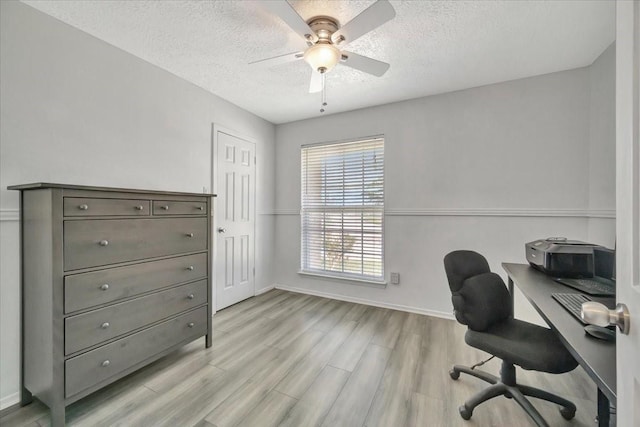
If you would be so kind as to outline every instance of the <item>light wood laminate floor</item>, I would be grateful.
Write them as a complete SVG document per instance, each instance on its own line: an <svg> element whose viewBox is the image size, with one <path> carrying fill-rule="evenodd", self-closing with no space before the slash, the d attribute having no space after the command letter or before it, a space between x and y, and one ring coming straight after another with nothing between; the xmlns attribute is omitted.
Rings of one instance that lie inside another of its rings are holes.
<svg viewBox="0 0 640 427"><path fill-rule="evenodd" d="M530 426L534 425L515 401L500 396L479 406L470 421L461 420L457 409L461 402L488 384L463 374L458 381L451 380L447 372L454 363L470 365L488 356L464 344L465 328L454 321L277 290L273 290L218 312L214 317L213 347L205 350L203 338L66 408L67 423L71 426L184 426L221 427L244 426L386 426ZM519 382L546 389L568 398L578 406L576 418L570 422L563 420L554 404L531 399L551 426L592 426L596 411L596 387L579 367L569 374L555 375L517 370ZM0 422L2 426L49 426L48 408L37 402L4 415ZM480 368L495 374L499 369L499 360L495 359Z"/></svg>

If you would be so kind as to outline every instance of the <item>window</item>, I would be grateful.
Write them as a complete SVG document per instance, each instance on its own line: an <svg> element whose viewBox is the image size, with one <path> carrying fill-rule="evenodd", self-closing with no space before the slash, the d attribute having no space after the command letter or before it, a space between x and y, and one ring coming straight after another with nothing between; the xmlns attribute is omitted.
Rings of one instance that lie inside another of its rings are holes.
<svg viewBox="0 0 640 427"><path fill-rule="evenodd" d="M384 140L379 138L350 142L303 146L301 154L302 184L301 199L302 247L301 256L302 272L368 281L382 281L384 277L383 239L384 211Z"/></svg>

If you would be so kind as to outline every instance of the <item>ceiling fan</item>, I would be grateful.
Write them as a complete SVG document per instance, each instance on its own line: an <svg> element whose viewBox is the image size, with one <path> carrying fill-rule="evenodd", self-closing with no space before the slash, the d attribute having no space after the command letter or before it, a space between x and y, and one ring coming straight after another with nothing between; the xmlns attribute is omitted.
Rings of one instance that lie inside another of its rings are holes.
<svg viewBox="0 0 640 427"><path fill-rule="evenodd" d="M251 64L275 65L304 59L312 68L312 73L309 92L314 93L324 90L324 75L331 70L339 63L350 67L379 77L385 74L390 64L340 49L395 17L395 10L388 0L378 0L346 24L341 27L338 20L329 16L316 16L305 21L286 0L274 0L262 2L266 8L278 16L298 34L302 37L307 45L306 50L282 55L253 62Z"/></svg>

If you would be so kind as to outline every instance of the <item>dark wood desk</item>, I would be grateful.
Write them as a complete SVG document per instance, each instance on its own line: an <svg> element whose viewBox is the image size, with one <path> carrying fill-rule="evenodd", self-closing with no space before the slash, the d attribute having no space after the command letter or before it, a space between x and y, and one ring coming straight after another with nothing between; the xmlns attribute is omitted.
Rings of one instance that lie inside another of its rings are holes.
<svg viewBox="0 0 640 427"><path fill-rule="evenodd" d="M598 388L598 418L600 426L609 426L609 402L616 404L616 348L615 343L597 339L585 334L583 325L570 314L557 302L551 297L551 293L580 293L580 292L556 282L546 275L525 264L502 263L502 265L508 276L509 291L513 300L514 282L552 330L558 334L560 339L574 357L596 384ZM611 308L615 305L612 298L602 298L592 297L593 300L603 302Z"/></svg>

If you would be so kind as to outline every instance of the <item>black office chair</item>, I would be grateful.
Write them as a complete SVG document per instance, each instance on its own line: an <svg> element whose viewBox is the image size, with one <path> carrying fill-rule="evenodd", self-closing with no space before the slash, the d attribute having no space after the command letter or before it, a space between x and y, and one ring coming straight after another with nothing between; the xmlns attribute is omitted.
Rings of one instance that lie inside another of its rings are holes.
<svg viewBox="0 0 640 427"><path fill-rule="evenodd" d="M459 323L469 326L464 338L467 344L503 360L499 378L493 375L464 366L455 365L450 372L451 379L457 380L462 372L481 379L492 384L469 399L459 408L460 415L466 420L471 418L474 408L481 403L497 396L512 398L522 407L538 426L548 426L544 419L525 396L529 396L549 401L562 406L560 413L565 419L570 420L575 416L576 406L569 401L545 391L516 383L515 364L527 370L533 370L558 374L571 371L577 366L577 362L559 340L556 334L549 329L513 318L510 295L501 277L491 271L485 258L476 252L464 250L448 253L443 260L451 292L455 316Z"/></svg>

